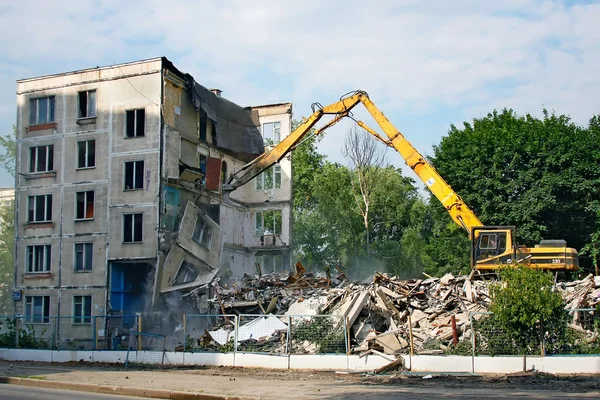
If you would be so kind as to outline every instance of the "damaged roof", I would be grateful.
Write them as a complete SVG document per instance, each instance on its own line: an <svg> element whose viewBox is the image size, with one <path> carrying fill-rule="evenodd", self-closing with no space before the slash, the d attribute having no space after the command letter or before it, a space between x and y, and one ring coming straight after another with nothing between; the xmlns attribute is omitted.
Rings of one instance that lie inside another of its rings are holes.
<svg viewBox="0 0 600 400"><path fill-rule="evenodd" d="M264 152L264 146L263 139L257 124L250 115L250 110L242 107L222 97L215 94L207 88L197 83L192 75L180 72L169 60L163 57L163 61L167 67L184 79L188 85L192 103L196 109L204 114L214 122L216 130L216 146L234 153L244 161L250 161Z"/></svg>

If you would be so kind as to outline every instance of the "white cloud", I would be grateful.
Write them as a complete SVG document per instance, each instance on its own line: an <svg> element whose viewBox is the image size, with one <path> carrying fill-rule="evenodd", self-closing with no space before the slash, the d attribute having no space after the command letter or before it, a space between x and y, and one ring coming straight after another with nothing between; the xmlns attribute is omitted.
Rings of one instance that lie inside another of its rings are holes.
<svg viewBox="0 0 600 400"><path fill-rule="evenodd" d="M203 84L223 89L226 97L243 105L293 100L296 117L309 114L311 102L331 103L345 92L359 88L367 90L383 111L413 141L412 132L418 132L413 142L425 154L447 129L425 132L419 128L418 116L429 126L445 126L450 121L458 122L489 111L495 107L511 107L520 113L540 113L542 107L571 114L576 122L583 123L594 113L600 112L598 64L600 60L600 4L587 2L568 7L561 1L524 0L492 1L463 0L458 2L405 0L339 1L198 1L185 0L129 2L109 1L55 1L51 3L29 0L0 8L0 93L0 128L6 131L14 118L15 80L24 77L164 55ZM341 141L327 138L323 147L334 157ZM402 126L408 116L412 124Z"/></svg>

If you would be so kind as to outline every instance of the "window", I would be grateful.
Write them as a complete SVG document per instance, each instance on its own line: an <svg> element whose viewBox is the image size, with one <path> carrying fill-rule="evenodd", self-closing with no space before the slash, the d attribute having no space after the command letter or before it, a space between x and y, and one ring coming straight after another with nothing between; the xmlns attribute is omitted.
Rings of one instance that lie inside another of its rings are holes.
<svg viewBox="0 0 600 400"><path fill-rule="evenodd" d="M92 296L86 295L88 296L73 296L73 324L91 324L91 310Z"/></svg>
<svg viewBox="0 0 600 400"><path fill-rule="evenodd" d="M126 111L126 137L130 138L137 137L143 137L145 133L145 109L137 109L135 110L130 110Z"/></svg>
<svg viewBox="0 0 600 400"><path fill-rule="evenodd" d="M205 155L199 154L199 168L202 174L203 174L202 183L203 184L205 184L206 180L207 161L207 157Z"/></svg>
<svg viewBox="0 0 600 400"><path fill-rule="evenodd" d="M48 194L44 195L30 196L28 198L28 222L32 223L39 222L50 222L52 219L52 194Z"/></svg>
<svg viewBox="0 0 600 400"><path fill-rule="evenodd" d="M482 249L495 249L497 248L496 239L496 234L482 234L479 248Z"/></svg>
<svg viewBox="0 0 600 400"><path fill-rule="evenodd" d="M26 273L43 273L51 271L51 245L35 245L33 246L27 246L27 258Z"/></svg>
<svg viewBox="0 0 600 400"><path fill-rule="evenodd" d="M75 219L77 220L94 219L94 200L95 196L94 191L87 191L83 192L76 192L76 215Z"/></svg>
<svg viewBox="0 0 600 400"><path fill-rule="evenodd" d="M256 190L263 190L277 188L281 188L281 165L275 165L262 173L256 177L255 184Z"/></svg>
<svg viewBox="0 0 600 400"><path fill-rule="evenodd" d="M134 214L123 214L124 221L123 242L127 243L142 242L143 222L143 213L136 213Z"/></svg>
<svg viewBox="0 0 600 400"><path fill-rule="evenodd" d="M265 254L267 255L255 256L255 263L259 264L261 269L262 274L268 274L274 272L283 272L283 267L282 258L280 254L276 255L271 255Z"/></svg>
<svg viewBox="0 0 600 400"><path fill-rule="evenodd" d="M203 218L198 214L195 228L192 236L192 240L206 248L210 249L211 243L211 229L206 224Z"/></svg>
<svg viewBox="0 0 600 400"><path fill-rule="evenodd" d="M144 162L143 160L141 161L137 161L125 162L125 190L143 189Z"/></svg>
<svg viewBox="0 0 600 400"><path fill-rule="evenodd" d="M46 97L42 98L31 99L30 102L29 119L30 125L45 124L45 123L54 122L54 115L55 97Z"/></svg>
<svg viewBox="0 0 600 400"><path fill-rule="evenodd" d="M29 172L31 173L46 172L53 171L53 163L54 145L47 145L45 146L36 146L30 148L30 154Z"/></svg>
<svg viewBox="0 0 600 400"><path fill-rule="evenodd" d="M78 118L83 118L96 117L96 90L92 90L88 91L78 92Z"/></svg>
<svg viewBox="0 0 600 400"><path fill-rule="evenodd" d="M25 321L28 323L49 323L50 296L26 296L25 307Z"/></svg>
<svg viewBox="0 0 600 400"><path fill-rule="evenodd" d="M278 144L281 138L280 135L280 122L272 122L270 123L266 123L262 125L262 132L263 140L265 145L271 145Z"/></svg>
<svg viewBox="0 0 600 400"><path fill-rule="evenodd" d="M95 167L95 140L89 140L87 141L81 141L77 143L78 159L78 163L77 168L91 168Z"/></svg>
<svg viewBox="0 0 600 400"><path fill-rule="evenodd" d="M221 183L223 184L226 182L227 178L227 165L226 161L222 161L221 166Z"/></svg>
<svg viewBox="0 0 600 400"><path fill-rule="evenodd" d="M186 283L194 281L199 275L198 270L194 266L194 265L185 260L183 260L179 270L173 282L173 285L177 285Z"/></svg>
<svg viewBox="0 0 600 400"><path fill-rule="evenodd" d="M256 215L256 236L269 235L276 235L281 234L282 226L282 217L281 210L269 210L271 211L257 212Z"/></svg>
<svg viewBox="0 0 600 400"><path fill-rule="evenodd" d="M199 135L199 139L202 141L206 142L207 138L207 132L208 120L206 115L204 115L200 117Z"/></svg>
<svg viewBox="0 0 600 400"><path fill-rule="evenodd" d="M75 263L74 268L76 272L87 272L92 271L93 253L93 243L75 243L74 247L75 253Z"/></svg>

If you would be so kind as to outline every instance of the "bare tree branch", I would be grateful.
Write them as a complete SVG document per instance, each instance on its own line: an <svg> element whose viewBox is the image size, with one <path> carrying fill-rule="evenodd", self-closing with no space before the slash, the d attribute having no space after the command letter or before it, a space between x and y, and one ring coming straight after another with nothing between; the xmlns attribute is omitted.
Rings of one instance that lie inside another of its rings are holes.
<svg viewBox="0 0 600 400"><path fill-rule="evenodd" d="M362 217L366 235L366 241L365 248L368 256L370 252L369 244L370 240L369 230L370 218L369 212L372 199L373 190L377 184L378 174L379 170L386 164L386 152L387 148L380 147L376 141L365 130L359 129L354 126L349 132L342 148L342 153L348 162L352 173L351 180L353 188L358 187L360 195L353 189L354 200Z"/></svg>

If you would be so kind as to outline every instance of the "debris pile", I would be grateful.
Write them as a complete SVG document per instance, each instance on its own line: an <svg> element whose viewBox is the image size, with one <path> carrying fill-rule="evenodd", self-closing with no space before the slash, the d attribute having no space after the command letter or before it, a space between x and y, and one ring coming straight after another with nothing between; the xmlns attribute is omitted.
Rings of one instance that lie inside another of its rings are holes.
<svg viewBox="0 0 600 400"><path fill-rule="evenodd" d="M270 274L252 277L246 276L241 284L228 287L214 286L215 296L211 301L222 314L239 315L238 350L301 354L332 352L348 352L362 355L375 354L394 361L395 355L413 352L417 354L440 354L451 344L471 340L471 321L484 317L490 302L490 281L478 280L472 281L466 276L455 277L449 273L440 278L401 280L389 274L377 273L367 281L352 283L343 274L333 279L327 274L306 273L300 264L295 274ZM600 278L591 275L582 280L557 285L570 309L596 306L600 301ZM197 341L204 341L212 347L231 345L234 340L232 321L212 327ZM580 331L587 329L579 319L583 314L575 313L572 325Z"/></svg>
<svg viewBox="0 0 600 400"><path fill-rule="evenodd" d="M566 304L566 309L572 309L592 308L600 303L600 276L589 275L581 280L566 282L561 282L557 284L557 288L561 291Z"/></svg>

